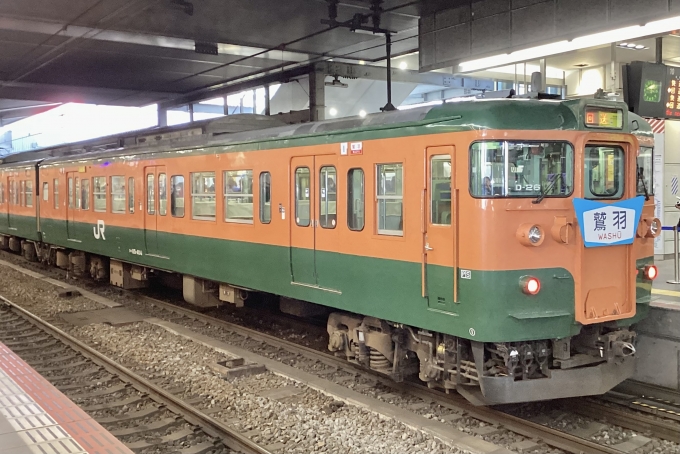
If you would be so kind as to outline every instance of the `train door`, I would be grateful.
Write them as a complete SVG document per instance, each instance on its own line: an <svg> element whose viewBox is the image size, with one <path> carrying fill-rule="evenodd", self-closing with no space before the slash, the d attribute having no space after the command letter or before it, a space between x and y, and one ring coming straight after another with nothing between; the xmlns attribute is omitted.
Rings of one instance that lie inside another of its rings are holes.
<svg viewBox="0 0 680 454"><path fill-rule="evenodd" d="M78 180L78 173L74 172L67 172L66 178L67 182L67 198L66 207L67 213L66 217L67 229L67 238L71 240L77 240L76 227L76 218L75 220L76 212L76 180Z"/></svg>
<svg viewBox="0 0 680 454"><path fill-rule="evenodd" d="M458 277L456 245L457 241L457 231L456 212L458 208L456 202L454 156L455 150L453 146L427 147L426 152L425 204L428 208L423 212L426 217L423 221L424 231L423 273L423 294L427 297L429 307L446 311L453 311L457 296Z"/></svg>
<svg viewBox="0 0 680 454"><path fill-rule="evenodd" d="M145 208L145 235L146 255L152 255L161 256L162 252L159 247L158 234L158 226L162 223L162 219L167 216L167 174L164 166L152 166L145 168L145 197L146 201Z"/></svg>
<svg viewBox="0 0 680 454"><path fill-rule="evenodd" d="M337 154L327 156L318 156L314 157L315 171L315 206L317 223L315 225L315 270L318 287L328 290L341 287L338 279L337 258L326 252L337 248L338 236L338 213L340 185L337 170ZM343 195L347 192L345 187Z"/></svg>
<svg viewBox="0 0 680 454"><path fill-rule="evenodd" d="M292 185L290 192L291 201L290 205L291 209L290 215L291 237L290 258L292 279L293 283L317 286L315 263L315 194L314 187L315 157L293 157L290 166L291 176L290 180Z"/></svg>

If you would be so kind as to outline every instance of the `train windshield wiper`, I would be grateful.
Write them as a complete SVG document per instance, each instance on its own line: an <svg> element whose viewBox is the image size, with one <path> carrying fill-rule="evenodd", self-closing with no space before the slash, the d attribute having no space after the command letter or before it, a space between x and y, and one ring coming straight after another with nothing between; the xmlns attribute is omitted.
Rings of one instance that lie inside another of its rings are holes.
<svg viewBox="0 0 680 454"><path fill-rule="evenodd" d="M563 173L562 174L561 172L557 174L548 187L541 191L541 193L536 199L531 202L534 204L540 204L541 202L550 191L554 188L557 183L562 177Z"/></svg>
<svg viewBox="0 0 680 454"><path fill-rule="evenodd" d="M645 201L648 201L650 197L643 175L644 171L642 167L638 167L638 183L642 182L643 189L644 191Z"/></svg>

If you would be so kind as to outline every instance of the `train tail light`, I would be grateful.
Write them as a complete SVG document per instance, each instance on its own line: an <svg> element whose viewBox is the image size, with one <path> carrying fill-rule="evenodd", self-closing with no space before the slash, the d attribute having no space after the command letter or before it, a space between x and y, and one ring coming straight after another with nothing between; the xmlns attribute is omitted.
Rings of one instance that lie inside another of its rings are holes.
<svg viewBox="0 0 680 454"><path fill-rule="evenodd" d="M539 293L541 286L540 281L538 278L530 276L525 276L520 280L520 284L522 291L526 294L531 295L535 295Z"/></svg>
<svg viewBox="0 0 680 454"><path fill-rule="evenodd" d="M647 265L644 270L644 277L650 280L655 280L658 276L658 268L654 265Z"/></svg>

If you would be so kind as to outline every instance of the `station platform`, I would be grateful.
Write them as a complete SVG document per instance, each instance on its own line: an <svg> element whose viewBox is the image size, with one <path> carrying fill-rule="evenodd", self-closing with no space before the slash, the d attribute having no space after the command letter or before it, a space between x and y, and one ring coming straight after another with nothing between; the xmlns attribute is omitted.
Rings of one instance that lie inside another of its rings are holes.
<svg viewBox="0 0 680 454"><path fill-rule="evenodd" d="M0 343L0 453L9 454L133 454L129 449L89 416L2 343Z"/></svg>

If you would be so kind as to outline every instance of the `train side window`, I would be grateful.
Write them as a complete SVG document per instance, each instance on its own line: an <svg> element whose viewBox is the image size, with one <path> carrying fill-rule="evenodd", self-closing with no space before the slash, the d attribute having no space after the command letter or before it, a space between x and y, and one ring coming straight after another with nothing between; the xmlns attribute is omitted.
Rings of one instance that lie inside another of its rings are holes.
<svg viewBox="0 0 680 454"><path fill-rule="evenodd" d="M403 164L399 163L383 164L377 165L378 184L377 189L378 234L401 236L403 234Z"/></svg>
<svg viewBox="0 0 680 454"><path fill-rule="evenodd" d="M191 188L192 206L192 219L203 220L215 220L216 216L216 198L215 185L216 181L215 172L199 172L195 173L191 173L191 180L192 184Z"/></svg>
<svg viewBox="0 0 680 454"><path fill-rule="evenodd" d="M112 213L119 214L125 214L126 212L125 201L126 203L125 176L111 176L111 189Z"/></svg>
<svg viewBox="0 0 680 454"><path fill-rule="evenodd" d="M68 180L68 205L70 209L74 209L74 200L73 202L74 194L74 184L73 177L69 177Z"/></svg>
<svg viewBox="0 0 680 454"><path fill-rule="evenodd" d="M161 173L158 177L158 186L159 208L159 215L163 216L167 216L167 177L165 173Z"/></svg>
<svg viewBox="0 0 680 454"><path fill-rule="evenodd" d="M337 198L336 185L337 175L335 167L331 166L325 166L320 169L320 186L319 191L320 199L319 223L322 228L333 229L336 227L337 219Z"/></svg>
<svg viewBox="0 0 680 454"><path fill-rule="evenodd" d="M42 189L43 197L43 201L49 201L49 183L45 182L43 184L43 191ZM1 183L0 186L0 190L2 193L0 196L0 204L4 198L4 191L2 191L2 187Z"/></svg>
<svg viewBox="0 0 680 454"><path fill-rule="evenodd" d="M262 172L260 175L260 222L264 224L269 224L271 221L271 176L269 172Z"/></svg>
<svg viewBox="0 0 680 454"><path fill-rule="evenodd" d="M224 196L225 218L226 222L253 223L253 170L224 171Z"/></svg>
<svg viewBox="0 0 680 454"><path fill-rule="evenodd" d="M28 207L32 207L33 205L33 181L27 180L26 183L26 206Z"/></svg>
<svg viewBox="0 0 680 454"><path fill-rule="evenodd" d="M4 184L2 183L0 183L0 204L4 204L4 197L5 193L4 188Z"/></svg>
<svg viewBox="0 0 680 454"><path fill-rule="evenodd" d="M308 167L301 167L296 169L295 175L296 197L296 224L299 226L306 227L310 225L310 171Z"/></svg>
<svg viewBox="0 0 680 454"><path fill-rule="evenodd" d="M59 180L54 178L53 183L53 190L54 208L57 209L59 208Z"/></svg>
<svg viewBox="0 0 680 454"><path fill-rule="evenodd" d="M93 187L94 203L94 212L107 212L107 184L106 177L94 177Z"/></svg>
<svg viewBox="0 0 680 454"><path fill-rule="evenodd" d="M12 180L11 185L12 204L16 206L17 205L19 205L19 195L16 180Z"/></svg>
<svg viewBox="0 0 680 454"><path fill-rule="evenodd" d="M74 191L75 206L76 210L81 208L80 187L80 180L77 176L75 179L75 193Z"/></svg>
<svg viewBox="0 0 680 454"><path fill-rule="evenodd" d="M349 229L355 231L359 231L363 230L365 221L364 208L365 193L364 184L364 173L362 169L358 168L349 169L348 176L348 207L348 216L347 220Z"/></svg>
<svg viewBox="0 0 680 454"><path fill-rule="evenodd" d="M135 212L134 205L134 192L135 188L134 183L134 177L130 177L128 180L128 205L129 211L131 214Z"/></svg>
<svg viewBox="0 0 680 454"><path fill-rule="evenodd" d="M184 189L184 176L178 175L171 177L171 213L173 217L183 218L185 214Z"/></svg>
<svg viewBox="0 0 680 454"><path fill-rule="evenodd" d="M81 179L81 210L89 210L90 192L90 179Z"/></svg>
<svg viewBox="0 0 680 454"><path fill-rule="evenodd" d="M155 214L155 174L147 174L147 200L146 198L147 206L147 213L151 215Z"/></svg>
<svg viewBox="0 0 680 454"><path fill-rule="evenodd" d="M430 175L431 179L430 189L431 217L431 223L437 225L451 225L451 162L451 158L445 154L431 157Z"/></svg>

